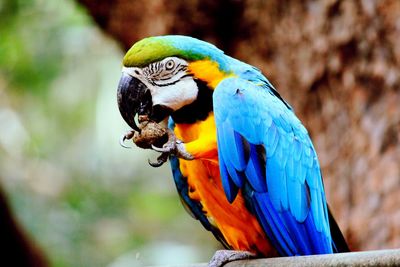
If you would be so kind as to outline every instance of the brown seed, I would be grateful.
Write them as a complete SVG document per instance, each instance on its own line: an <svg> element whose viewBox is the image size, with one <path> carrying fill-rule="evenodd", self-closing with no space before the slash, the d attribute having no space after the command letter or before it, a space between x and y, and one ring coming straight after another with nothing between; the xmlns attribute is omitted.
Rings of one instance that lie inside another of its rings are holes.
<svg viewBox="0 0 400 267"><path fill-rule="evenodd" d="M162 146L168 139L167 130L163 127L157 123L153 121L143 121L138 125L142 132L135 132L134 136L133 137L133 141L138 147L145 148L151 148L151 145L154 145L158 147L162 147Z"/></svg>

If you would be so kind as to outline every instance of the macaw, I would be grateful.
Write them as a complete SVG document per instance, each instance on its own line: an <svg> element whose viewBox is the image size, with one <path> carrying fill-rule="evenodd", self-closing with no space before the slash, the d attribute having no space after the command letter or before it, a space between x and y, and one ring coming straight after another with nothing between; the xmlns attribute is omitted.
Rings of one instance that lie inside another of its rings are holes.
<svg viewBox="0 0 400 267"><path fill-rule="evenodd" d="M168 142L162 147L152 148L169 156L176 188L186 209L228 249L248 252L256 256L288 256L332 253L349 251L345 240L327 205L320 167L316 152L307 131L295 114L292 107L286 102L259 69L229 56L212 44L187 36L169 35L145 38L134 44L124 56L122 74L117 93L119 107L122 117L136 131L140 131L135 121L135 115L146 114L152 121L159 122L169 119L169 126L175 137L172 144Z"/></svg>

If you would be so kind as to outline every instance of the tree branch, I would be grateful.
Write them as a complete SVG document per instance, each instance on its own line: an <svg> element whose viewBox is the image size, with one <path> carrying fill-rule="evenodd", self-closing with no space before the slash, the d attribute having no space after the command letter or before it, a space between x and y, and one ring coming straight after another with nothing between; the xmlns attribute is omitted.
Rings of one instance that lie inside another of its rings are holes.
<svg viewBox="0 0 400 267"><path fill-rule="evenodd" d="M244 260L234 261L223 266L226 267L266 267L264 266L273 267L279 267L283 266L288 267L317 267L340 266L356 267L360 266L364 267L375 266L400 266L400 249L392 249L390 250L381 250L358 252L343 253L322 255L286 257ZM186 265L184 267L207 267L206 263Z"/></svg>

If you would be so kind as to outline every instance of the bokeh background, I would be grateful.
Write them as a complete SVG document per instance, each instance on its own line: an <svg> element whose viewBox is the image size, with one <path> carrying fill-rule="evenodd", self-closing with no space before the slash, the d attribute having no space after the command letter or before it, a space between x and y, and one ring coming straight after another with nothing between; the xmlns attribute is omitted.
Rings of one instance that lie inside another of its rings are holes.
<svg viewBox="0 0 400 267"><path fill-rule="evenodd" d="M117 140L128 129L118 113L116 93L124 51L136 41L146 36L165 34L186 34L213 42L228 53L261 69L289 102L310 132L320 159L329 203L352 249L359 250L394 248L400 245L400 0L365 0L343 1L338 0L302 1L224 0L218 1L120 0L116 1L98 0L0 0L0 186L21 230L51 266L107 266L112 267L158 265L207 261L219 245L198 223L185 213L176 194L168 165L157 169L149 167L146 159L157 157L154 153L137 149L122 149Z"/></svg>

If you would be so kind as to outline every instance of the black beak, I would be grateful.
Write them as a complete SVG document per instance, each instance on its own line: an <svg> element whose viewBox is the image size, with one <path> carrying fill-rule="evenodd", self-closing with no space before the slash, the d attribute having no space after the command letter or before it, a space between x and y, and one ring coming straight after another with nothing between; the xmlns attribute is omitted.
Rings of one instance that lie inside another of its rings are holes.
<svg viewBox="0 0 400 267"><path fill-rule="evenodd" d="M125 73L123 73L118 86L117 95L118 104L120 112L123 118L128 124L131 127L135 130L141 132L135 121L136 114L143 115L150 115L152 107L152 103L150 91L140 80Z"/></svg>

